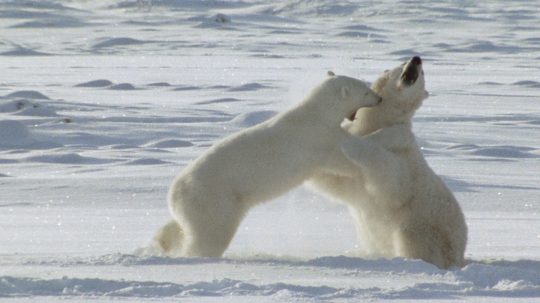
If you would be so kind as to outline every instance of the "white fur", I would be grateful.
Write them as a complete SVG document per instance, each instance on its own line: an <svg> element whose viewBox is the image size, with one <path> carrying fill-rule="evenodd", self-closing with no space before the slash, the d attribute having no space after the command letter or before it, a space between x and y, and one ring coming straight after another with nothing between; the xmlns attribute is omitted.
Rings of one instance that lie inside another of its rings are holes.
<svg viewBox="0 0 540 303"><path fill-rule="evenodd" d="M169 192L169 206L174 219L159 230L155 238L156 243L163 253L173 256L186 256L219 257L224 253L235 233L243 217L252 206L271 199L299 185L312 176L323 171L348 175L354 174L356 170L341 152L340 145L346 138L354 137L339 127L344 118L352 115L360 108L377 104L381 99L361 81L348 77L329 74L327 80L313 90L311 94L297 106L266 122L231 135L205 152L188 166L174 181Z"/></svg>
<svg viewBox="0 0 540 303"><path fill-rule="evenodd" d="M366 140L347 140L342 147L343 153L360 168L357 176L353 178L322 173L311 180L315 187L347 204L354 218L359 238L365 245L368 254L390 258L401 256L402 257L423 259L441 268L464 265L464 252L467 240L467 229L462 212L452 193L426 162L411 130L411 118L427 96L425 89L423 70L419 66L419 79L411 86L404 85L399 78L410 62L383 74L371 87L384 99L379 106L359 110L353 123L345 126L352 135L363 136Z"/></svg>

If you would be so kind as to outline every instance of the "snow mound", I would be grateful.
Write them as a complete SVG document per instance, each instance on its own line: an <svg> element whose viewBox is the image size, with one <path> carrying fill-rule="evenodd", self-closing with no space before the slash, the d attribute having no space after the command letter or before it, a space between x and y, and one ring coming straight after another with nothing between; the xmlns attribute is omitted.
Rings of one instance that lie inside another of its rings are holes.
<svg viewBox="0 0 540 303"><path fill-rule="evenodd" d="M512 83L512 85L528 87L535 88L540 88L540 82L529 80L522 80L524 81L519 81Z"/></svg>
<svg viewBox="0 0 540 303"><path fill-rule="evenodd" d="M164 139L158 141L152 142L145 145L145 147L162 148L175 148L188 147L193 146L193 143L189 141L174 139Z"/></svg>
<svg viewBox="0 0 540 303"><path fill-rule="evenodd" d="M170 83L166 82L153 82L155 83L151 83L147 84L147 86L156 87L166 87L173 86Z"/></svg>
<svg viewBox="0 0 540 303"><path fill-rule="evenodd" d="M65 277L61 279L44 279L20 277L4 276L0 278L0 295L7 297L52 296L82 296L131 297L158 298L163 297L184 297L201 296L222 297L234 295L239 296L283 296L311 298L316 297L336 298L349 296L349 293L340 289L324 286L305 286L282 283L263 285L257 285L237 280L229 279L196 282L191 284L180 284L163 282L143 281L135 281L71 278Z"/></svg>
<svg viewBox="0 0 540 303"><path fill-rule="evenodd" d="M56 10L61 11L66 10L69 8L59 3L58 3L50 1L32 0L27 0L23 1L3 1L1 2L7 6L5 7L22 8L40 9L51 10Z"/></svg>
<svg viewBox="0 0 540 303"><path fill-rule="evenodd" d="M345 26L342 28L346 30L357 31L378 32L382 32L383 30L373 27L361 24L354 24L356 25L351 25Z"/></svg>
<svg viewBox="0 0 540 303"><path fill-rule="evenodd" d="M113 85L113 82L110 81L105 79L96 79L98 80L94 80L77 84L76 83L75 87L96 87L94 88L101 87L105 87Z"/></svg>
<svg viewBox="0 0 540 303"><path fill-rule="evenodd" d="M139 146L136 145L126 144L114 144L107 146L107 148L115 150L122 150L131 149L135 149Z"/></svg>
<svg viewBox="0 0 540 303"><path fill-rule="evenodd" d="M505 84L499 82L493 81L482 81L477 83L478 85L495 86L500 86Z"/></svg>
<svg viewBox="0 0 540 303"><path fill-rule="evenodd" d="M43 102L51 99L49 97L40 92L31 90L24 90L22 91L17 91L6 95L0 98L0 113L12 113L17 115L30 116L53 117L57 116L55 108ZM7 99L7 101L3 101L2 99ZM35 101L39 99L39 102Z"/></svg>
<svg viewBox="0 0 540 303"><path fill-rule="evenodd" d="M0 148L21 148L42 149L46 149L50 148L59 147L60 145L53 142L49 142L39 141L35 139L24 124L18 121L8 120L0 120Z"/></svg>
<svg viewBox="0 0 540 303"><path fill-rule="evenodd" d="M143 44L148 42L132 38L126 37L119 37L117 38L113 38L103 39L102 41L95 43L92 47L93 49L110 48L108 47L125 46L138 45Z"/></svg>
<svg viewBox="0 0 540 303"><path fill-rule="evenodd" d="M222 103L227 103L238 102L242 101L241 99L233 98L217 98L219 99L214 99L206 101L197 102L196 104L201 105L217 104Z"/></svg>
<svg viewBox="0 0 540 303"><path fill-rule="evenodd" d="M473 263L468 265L461 270L453 271L451 274L455 276L458 281L468 282L477 287L482 288L491 288L500 289L502 285L509 285L513 284L519 287L527 285L531 286L536 289L539 294L540 292L540 262L536 261L521 260L513 262L506 261L482 264L483 263Z"/></svg>
<svg viewBox="0 0 540 303"><path fill-rule="evenodd" d="M354 31L344 31L336 34L337 37L360 38L371 39L383 39L387 37L378 34L374 34L370 32L353 30Z"/></svg>
<svg viewBox="0 0 540 303"><path fill-rule="evenodd" d="M17 91L4 96L4 98L18 98L37 99L50 100L50 98L40 92L31 90L24 90L20 91Z"/></svg>
<svg viewBox="0 0 540 303"><path fill-rule="evenodd" d="M38 156L27 157L25 160L29 162L47 163L64 164L104 164L108 163L115 162L115 160L107 159L101 159L99 158L82 156L76 153L52 153Z"/></svg>
<svg viewBox="0 0 540 303"><path fill-rule="evenodd" d="M17 112L33 104L31 102L27 100L22 99L21 100L17 100L0 103L0 112L4 113L8 113Z"/></svg>
<svg viewBox="0 0 540 303"><path fill-rule="evenodd" d="M472 155L494 158L515 158L519 159L532 158L536 158L540 157L540 155L533 153L537 150L531 147L519 146L504 145L496 146L481 146L474 144L458 144L447 147L447 149L464 151Z"/></svg>
<svg viewBox="0 0 540 303"><path fill-rule="evenodd" d="M77 27L81 27L89 25L89 24L78 19L69 17L63 16L59 19L57 19L61 16L57 16L51 19L41 20L28 21L24 22L11 26L11 28L25 28L23 29L32 28L64 28Z"/></svg>
<svg viewBox="0 0 540 303"><path fill-rule="evenodd" d="M346 16L353 15L363 7L353 2L345 2L345 3L326 1L288 1L286 2L275 2L274 7L267 9L267 12L276 15L281 15L294 17L299 15L315 17Z"/></svg>
<svg viewBox="0 0 540 303"><path fill-rule="evenodd" d="M425 54L419 54L417 50L409 48L405 49L390 52L389 55L396 56L400 56L409 58L413 56L416 56L421 55L425 56Z"/></svg>
<svg viewBox="0 0 540 303"><path fill-rule="evenodd" d="M248 83L235 87L230 88L227 90L233 92L244 91L256 91L262 89L268 88L270 87L259 83L254 82L252 83Z"/></svg>
<svg viewBox="0 0 540 303"><path fill-rule="evenodd" d="M108 89L115 90L134 90L136 89L132 84L128 83L121 83L119 84L113 85L108 88Z"/></svg>
<svg viewBox="0 0 540 303"><path fill-rule="evenodd" d="M48 56L53 54L42 52L40 52L29 48L21 47L19 46L14 49L0 53L1 56Z"/></svg>
<svg viewBox="0 0 540 303"><path fill-rule="evenodd" d="M248 127L256 125L261 123L271 118L277 114L277 112L275 111L265 110L263 111L257 111L239 115L233 119L232 118L231 123L237 126L246 127Z"/></svg>
<svg viewBox="0 0 540 303"><path fill-rule="evenodd" d="M529 152L534 150L534 148L514 146L490 146L486 147L478 147L470 154L488 157L501 158L536 158L540 157L540 156Z"/></svg>
<svg viewBox="0 0 540 303"><path fill-rule="evenodd" d="M462 43L462 45L457 47L447 49L446 51L454 52L477 53L515 53L523 50L518 46L508 45L501 43L494 43L490 41L477 40L469 43Z"/></svg>
<svg viewBox="0 0 540 303"><path fill-rule="evenodd" d="M390 260L385 259L373 260L368 260L360 258L342 256L332 257L320 257L306 262L306 265L321 267L337 268L356 269L363 269L372 271L391 272L414 273L422 273L437 274L443 272L433 265L420 260L408 260L401 258L397 258Z"/></svg>
<svg viewBox="0 0 540 303"><path fill-rule="evenodd" d="M74 258L68 262L51 263L49 259L42 263L29 263L26 265L93 266L153 266L170 265L179 266L207 265L232 266L285 267L291 270L311 268L314 272L320 267L331 269L346 269L368 274L375 272L392 277L414 276L423 281L427 276L436 281L413 283L407 286L388 289L375 287L365 288L318 285L306 285L287 283L266 283L253 284L246 281L225 278L207 281L199 281L183 284L168 282L68 278L56 279L41 279L24 277L0 276L0 295L5 297L50 296L90 296L149 298L208 296L218 297L227 296L245 296L268 297L288 301L292 299L314 299L318 300L375 298L380 299L433 299L458 298L466 295L496 297L536 297L540 295L540 262L530 260L508 261L499 261L488 263L473 262L462 269L441 270L430 264L417 260L396 259L392 260L369 260L341 256L333 257L325 257L304 261L298 261L283 259L249 260L190 258L172 258L149 256L144 257L131 255L113 254L91 259L80 259Z"/></svg>
<svg viewBox="0 0 540 303"><path fill-rule="evenodd" d="M36 104L31 104L33 105L24 108L15 114L18 114L16 115L29 116L49 117L53 117L57 116L57 114L54 108L50 106L46 105Z"/></svg>
<svg viewBox="0 0 540 303"><path fill-rule="evenodd" d="M178 86L173 89L175 91L181 91L196 90L201 89L201 87L189 85L180 85L182 86Z"/></svg>
<svg viewBox="0 0 540 303"><path fill-rule="evenodd" d="M95 79L97 80L93 80L86 82L80 83L75 85L75 87L80 87L101 88L107 88L113 90L134 90L136 89L134 85L130 83L123 83L115 84L111 81L106 79Z"/></svg>
<svg viewBox="0 0 540 303"><path fill-rule="evenodd" d="M48 105L38 103L24 99L19 99L21 100L16 100L5 102L4 103L0 102L0 112L7 113L13 113L17 115L30 116L53 117L58 116L54 108Z"/></svg>
<svg viewBox="0 0 540 303"><path fill-rule="evenodd" d="M12 147L24 146L32 144L34 141L25 125L20 122L16 121L9 120L0 121L0 146L14 146Z"/></svg>
<svg viewBox="0 0 540 303"><path fill-rule="evenodd" d="M132 160L125 163L127 165L159 165L168 164L171 162L164 161L159 159L151 158L139 158L141 159Z"/></svg>

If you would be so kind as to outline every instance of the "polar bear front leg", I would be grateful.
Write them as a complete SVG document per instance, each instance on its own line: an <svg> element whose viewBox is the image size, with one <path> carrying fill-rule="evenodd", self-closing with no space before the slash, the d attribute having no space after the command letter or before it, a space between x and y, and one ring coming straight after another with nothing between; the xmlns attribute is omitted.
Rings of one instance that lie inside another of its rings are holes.
<svg viewBox="0 0 540 303"><path fill-rule="evenodd" d="M355 178L359 178L357 177L363 173L359 169L358 165L356 165L344 154L342 150L342 146L343 142L350 141L366 141L361 137L355 136L343 130L339 134L339 136L334 146L330 146L326 160L322 163L323 167L323 173L342 177Z"/></svg>
<svg viewBox="0 0 540 303"><path fill-rule="evenodd" d="M316 190L334 199L337 198L344 201L355 200L356 195L363 195L363 189L361 175L355 178L323 172L314 176L309 180L308 184L312 186Z"/></svg>
<svg viewBox="0 0 540 303"><path fill-rule="evenodd" d="M406 182L403 182L405 168L403 168L399 158L390 151L375 142L352 136L342 142L341 149L344 155L353 163L358 166L357 170L361 172L365 182L366 190L372 194L379 195L387 200L392 200L400 197L400 193L402 192L402 188Z"/></svg>
<svg viewBox="0 0 540 303"><path fill-rule="evenodd" d="M390 151L398 151L406 149L412 146L415 142L415 137L411 130L411 123L400 123L394 125L382 128L367 135L363 137L366 139L375 142L386 149Z"/></svg>

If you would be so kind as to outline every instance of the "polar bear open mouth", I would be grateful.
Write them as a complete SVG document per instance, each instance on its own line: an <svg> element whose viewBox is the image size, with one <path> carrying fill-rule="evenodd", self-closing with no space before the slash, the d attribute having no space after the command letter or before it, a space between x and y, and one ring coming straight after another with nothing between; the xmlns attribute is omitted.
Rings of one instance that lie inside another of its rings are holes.
<svg viewBox="0 0 540 303"><path fill-rule="evenodd" d="M408 62L406 64L401 75L401 79L402 83L408 86L410 86L414 84L418 78L421 68L422 61L420 57L416 56L415 56Z"/></svg>
<svg viewBox="0 0 540 303"><path fill-rule="evenodd" d="M348 120L353 121L354 121L356 116L357 110L353 111L347 118Z"/></svg>

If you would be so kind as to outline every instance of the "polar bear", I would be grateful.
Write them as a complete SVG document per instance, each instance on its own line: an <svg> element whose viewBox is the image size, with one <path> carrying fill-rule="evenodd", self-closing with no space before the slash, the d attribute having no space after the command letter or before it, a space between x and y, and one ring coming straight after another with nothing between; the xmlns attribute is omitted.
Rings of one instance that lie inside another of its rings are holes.
<svg viewBox="0 0 540 303"><path fill-rule="evenodd" d="M323 171L335 174L353 175L357 170L341 152L340 145L345 139L354 137L341 128L341 124L344 119L353 116L359 108L376 105L381 101L380 97L372 91L360 80L344 76L337 76L330 71L327 79L313 90L305 100L295 107L278 115L263 123L231 135L209 149L185 168L183 172L174 180L168 194L169 206L173 219L159 230L155 238L155 243L164 255L176 256L221 257L228 246L244 216L250 208L259 203L269 200L299 185L312 176Z"/></svg>
<svg viewBox="0 0 540 303"><path fill-rule="evenodd" d="M315 176L310 182L319 190L347 204L354 219L359 239L364 243L368 254L390 258L401 257L421 259L442 268L464 265L464 253L467 240L467 229L461 209L453 194L441 179L427 164L411 130L411 121L414 114L428 94L425 90L424 74L420 57L413 57L411 60L385 73L373 84L372 89L384 99L378 107L359 109L353 122L345 126L349 133L362 137L367 140L346 140L342 146L343 153L359 167L359 174L353 178L325 173Z"/></svg>

